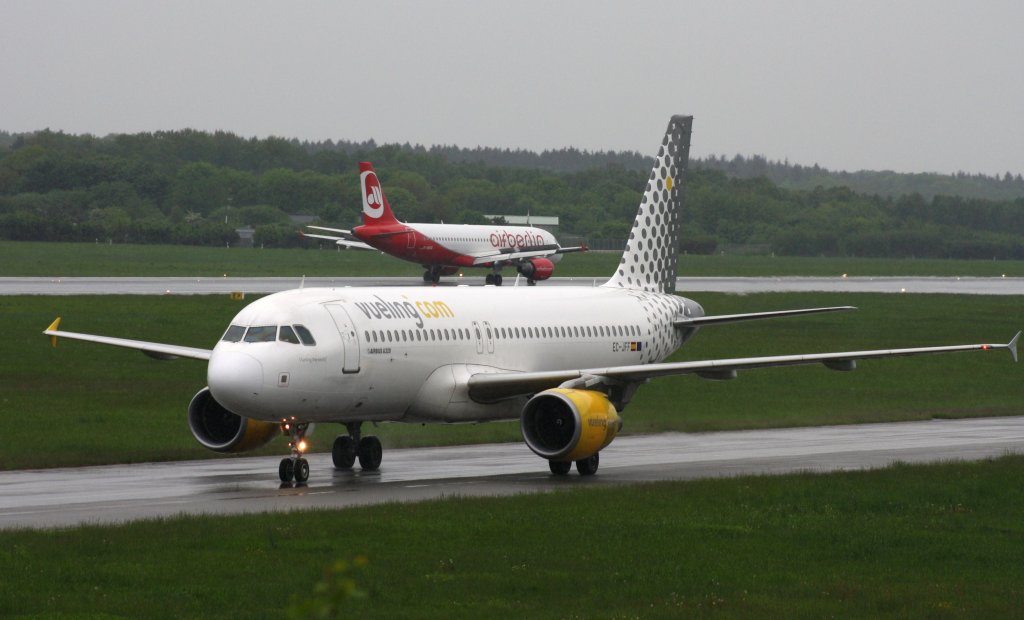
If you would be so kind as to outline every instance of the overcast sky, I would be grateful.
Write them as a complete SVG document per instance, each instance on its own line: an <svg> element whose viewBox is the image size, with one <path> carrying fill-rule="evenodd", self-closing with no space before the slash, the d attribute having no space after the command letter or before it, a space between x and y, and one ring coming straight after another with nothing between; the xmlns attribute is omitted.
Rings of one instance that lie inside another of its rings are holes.
<svg viewBox="0 0 1024 620"><path fill-rule="evenodd" d="M653 155L671 113L694 114L693 155L752 153L835 169L890 169L906 172L1024 172L1024 2L867 1L689 2L379 1L344 2L0 0L0 129L18 132L45 128L98 135L184 128L231 131L242 135L488 146L539 150L572 146L592 150L633 150Z"/></svg>

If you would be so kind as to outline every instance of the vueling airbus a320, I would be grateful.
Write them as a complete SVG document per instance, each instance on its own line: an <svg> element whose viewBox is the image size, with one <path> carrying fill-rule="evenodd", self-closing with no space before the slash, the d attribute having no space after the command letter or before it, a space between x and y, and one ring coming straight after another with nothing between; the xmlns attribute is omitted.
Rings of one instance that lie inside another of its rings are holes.
<svg viewBox="0 0 1024 620"><path fill-rule="evenodd" d="M425 269L423 281L437 283L442 275L451 275L466 267L485 267L493 272L486 275L485 283L500 286L503 280L500 272L503 266L512 266L532 285L538 280L549 279L562 254L586 250L584 246L562 247L550 232L537 227L401 223L394 215L371 163L360 162L360 171L363 211L363 225L347 230L312 226L308 228L336 233L332 235L302 233L307 237L331 240L341 246L382 251L398 258L423 265Z"/></svg>
<svg viewBox="0 0 1024 620"><path fill-rule="evenodd" d="M291 456L280 461L280 480L303 482L310 476L303 437L311 423L337 422L347 427L332 445L335 467L378 470L383 456L379 439L361 434L362 423L379 421L449 423L518 419L526 445L558 475L568 474L573 462L582 476L596 473L600 452L620 431L620 413L644 381L669 375L692 374L711 379L730 379L744 369L819 363L836 370L854 370L856 360L959 351L1007 349L1016 361L1019 332L1008 344L979 344L663 363L704 325L850 309L844 306L707 317L699 303L674 294L681 207L693 117L673 116L668 125L620 263L610 280L598 287L315 288L286 291L256 300L237 314L212 350L58 331L59 318L44 334L128 347L162 358L183 357L208 360L208 386L198 391L188 407L189 427L200 444L216 452L238 452L256 448L282 432L290 437Z"/></svg>

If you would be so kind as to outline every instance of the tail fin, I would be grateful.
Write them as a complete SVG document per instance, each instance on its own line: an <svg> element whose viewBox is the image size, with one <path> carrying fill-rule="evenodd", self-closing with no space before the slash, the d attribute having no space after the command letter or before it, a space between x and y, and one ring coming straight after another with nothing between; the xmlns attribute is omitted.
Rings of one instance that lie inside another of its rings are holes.
<svg viewBox="0 0 1024 620"><path fill-rule="evenodd" d="M363 224L367 226L377 226L398 223L382 190L380 182L370 162L360 162L360 182L362 194L363 212Z"/></svg>
<svg viewBox="0 0 1024 620"><path fill-rule="evenodd" d="M683 192L687 170L693 116L676 116L671 118L617 271L605 285L652 292L675 293L676 269L681 226Z"/></svg>

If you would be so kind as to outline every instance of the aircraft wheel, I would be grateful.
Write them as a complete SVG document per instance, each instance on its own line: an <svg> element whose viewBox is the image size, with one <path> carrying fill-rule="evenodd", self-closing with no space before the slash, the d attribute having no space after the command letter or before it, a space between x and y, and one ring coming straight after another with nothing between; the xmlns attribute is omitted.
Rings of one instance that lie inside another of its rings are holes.
<svg viewBox="0 0 1024 620"><path fill-rule="evenodd" d="M351 469L356 459L356 444L353 438L347 435L339 435L335 440L332 447L332 458L335 468L340 469Z"/></svg>
<svg viewBox="0 0 1024 620"><path fill-rule="evenodd" d="M493 274L487 274L485 277L485 283L486 285L490 285L495 284L495 275Z"/></svg>
<svg viewBox="0 0 1024 620"><path fill-rule="evenodd" d="M503 279L501 274L494 274L494 284L497 286L501 286L502 284Z"/></svg>
<svg viewBox="0 0 1024 620"><path fill-rule="evenodd" d="M431 281L435 284L439 282L440 278L440 273L434 273L432 274L431 275Z"/></svg>
<svg viewBox="0 0 1024 620"><path fill-rule="evenodd" d="M304 458L299 458L294 461L293 469L295 482L300 483L304 483L308 480L310 472L308 461Z"/></svg>
<svg viewBox="0 0 1024 620"><path fill-rule="evenodd" d="M382 459L382 446L379 440L376 436L368 436L362 438L359 443L358 452L358 458L361 468L365 471L375 471L379 469Z"/></svg>
<svg viewBox="0 0 1024 620"><path fill-rule="evenodd" d="M291 483L295 476L295 460L291 458L285 458L280 462L279 469L279 477L282 483Z"/></svg>
<svg viewBox="0 0 1024 620"><path fill-rule="evenodd" d="M432 281L432 275L430 271L429 270L424 272L423 279L424 282L428 282Z"/></svg>
<svg viewBox="0 0 1024 620"><path fill-rule="evenodd" d="M572 461L561 461L549 460L549 466L551 473L557 476L563 476L568 474L572 465Z"/></svg>
<svg viewBox="0 0 1024 620"><path fill-rule="evenodd" d="M593 475L597 472L599 464L599 454L595 452L595 454L585 459L576 461L576 466L578 473L582 476L588 476Z"/></svg>
<svg viewBox="0 0 1024 620"><path fill-rule="evenodd" d="M527 280L528 286L534 286L536 285L536 281L533 279L529 279Z"/></svg>

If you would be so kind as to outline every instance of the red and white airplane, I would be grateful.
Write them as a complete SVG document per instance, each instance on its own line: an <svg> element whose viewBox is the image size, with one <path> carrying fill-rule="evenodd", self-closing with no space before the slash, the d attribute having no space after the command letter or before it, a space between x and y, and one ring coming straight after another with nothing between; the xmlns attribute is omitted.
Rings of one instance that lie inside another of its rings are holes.
<svg viewBox="0 0 1024 620"><path fill-rule="evenodd" d="M279 476L284 483L308 481L305 434L312 423L340 423L348 432L336 438L331 455L336 469L379 469L383 451L378 437L360 434L364 422L471 423L493 420L518 420L526 446L548 462L552 474L565 475L573 463L582 476L597 472L600 451L614 439L621 426L620 414L640 387L650 379L687 374L715 380L733 379L738 372L769 367L821 364L832 370L853 371L859 360L963 351L1008 350L1015 360L1020 332L1005 344L973 344L665 362L666 358L706 326L849 309L843 306L707 316L699 303L675 293L678 244L692 117L672 116L619 266L604 285L593 287L385 287L305 288L268 295L246 306L231 321L219 342L207 349L61 331L58 318L44 333L55 341L61 337L136 349L158 358L184 357L207 362L207 383L188 404L188 424L197 441L214 452L240 452L257 448L283 432L290 437L291 456L280 461ZM679 415L685 415L685 387L680 385Z"/></svg>
<svg viewBox="0 0 1024 620"><path fill-rule="evenodd" d="M337 234L333 235L302 233L307 237L330 240L341 246L381 251L401 259L424 265L423 281L437 283L442 275L452 275L467 267L483 267L493 270L485 278L486 283L500 286L502 282L501 267L512 266L526 278L529 285L550 277L562 254L587 250L585 246L561 247L551 232L535 227L414 223L404 223L397 220L384 194L379 180L370 163L360 162L360 181L363 200L363 224L350 230L311 226L307 227Z"/></svg>

